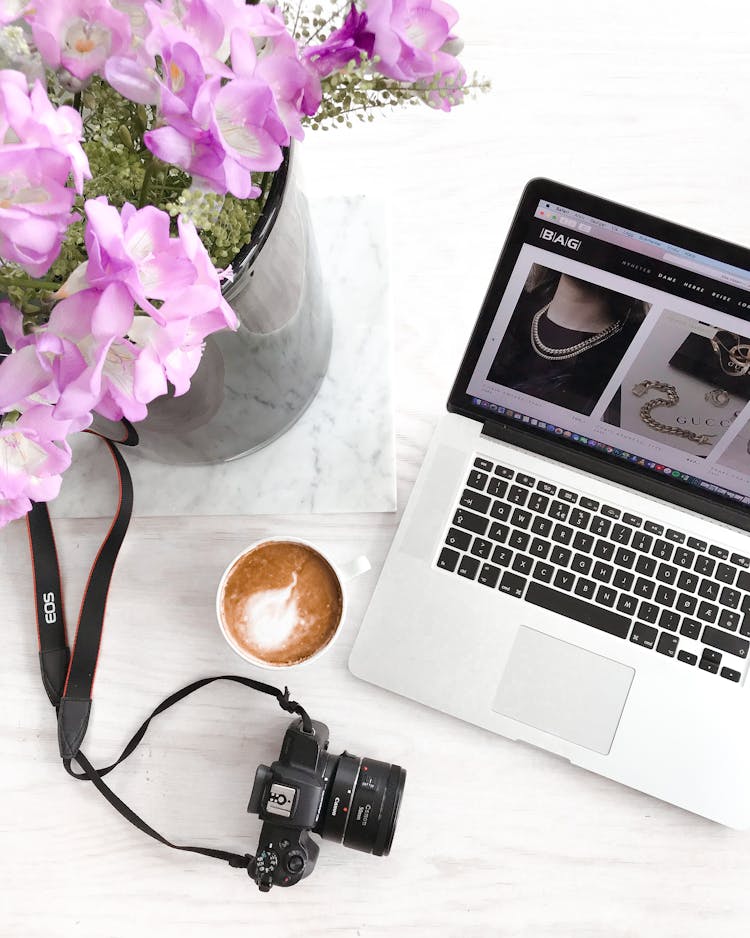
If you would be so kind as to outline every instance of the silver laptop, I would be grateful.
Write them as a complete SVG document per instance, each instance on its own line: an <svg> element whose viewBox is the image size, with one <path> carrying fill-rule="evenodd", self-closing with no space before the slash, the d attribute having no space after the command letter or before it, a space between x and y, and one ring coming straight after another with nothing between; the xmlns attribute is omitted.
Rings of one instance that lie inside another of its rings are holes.
<svg viewBox="0 0 750 938"><path fill-rule="evenodd" d="M731 827L750 827L750 702L747 685L750 625L750 251L546 180L535 179L524 192L454 384L351 655L354 675L504 736L550 750L571 762Z"/></svg>

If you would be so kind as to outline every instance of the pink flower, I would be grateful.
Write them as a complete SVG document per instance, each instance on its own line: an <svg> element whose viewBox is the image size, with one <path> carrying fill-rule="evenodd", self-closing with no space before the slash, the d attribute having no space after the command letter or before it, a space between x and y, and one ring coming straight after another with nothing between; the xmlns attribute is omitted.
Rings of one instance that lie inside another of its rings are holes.
<svg viewBox="0 0 750 938"><path fill-rule="evenodd" d="M351 61L359 64L363 51L368 58L372 58L375 37L367 28L368 17L366 12L358 12L355 2L352 4L343 25L332 32L322 44L307 46L302 52L302 59L322 77L326 77L334 72L341 70Z"/></svg>
<svg viewBox="0 0 750 938"><path fill-rule="evenodd" d="M70 167L70 160L55 150L8 146L0 147L0 257L18 263L33 277L43 276L59 254L60 246L68 226L77 218L71 212L74 196L73 190L65 186Z"/></svg>
<svg viewBox="0 0 750 938"><path fill-rule="evenodd" d="M12 23L28 12L31 5L31 0L0 0L0 26L4 26Z"/></svg>
<svg viewBox="0 0 750 938"><path fill-rule="evenodd" d="M441 0L366 0L367 28L373 35L373 55L380 57L375 67L383 75L400 81L411 82L430 78L435 75L458 74L455 57L442 50L443 46L454 38L450 32L459 18L454 8Z"/></svg>
<svg viewBox="0 0 750 938"><path fill-rule="evenodd" d="M64 68L80 81L85 81L97 72L101 73L106 59L129 48L131 41L131 28L128 16L117 10L106 0L45 0L36 5L28 17L32 27L33 37L46 64L55 69Z"/></svg>
<svg viewBox="0 0 750 938"><path fill-rule="evenodd" d="M4 422L0 425L0 526L25 514L30 510L32 501L48 501L55 498L59 492L61 481L61 474L70 466L71 452L65 438L71 430L70 422L54 420L49 407L36 406L30 408L12 423Z"/></svg>

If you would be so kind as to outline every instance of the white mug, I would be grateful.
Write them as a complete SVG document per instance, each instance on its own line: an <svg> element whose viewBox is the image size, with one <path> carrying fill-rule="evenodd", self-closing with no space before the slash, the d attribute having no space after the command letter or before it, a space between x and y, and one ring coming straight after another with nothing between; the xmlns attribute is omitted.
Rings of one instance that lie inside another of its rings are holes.
<svg viewBox="0 0 750 938"><path fill-rule="evenodd" d="M222 633L229 646L242 658L257 667L269 670L282 670L305 665L315 660L331 647L341 630L346 616L347 604L345 584L356 577L368 571L371 567L369 560L363 555L344 565L336 563L315 545L304 539L288 536L274 536L258 540L242 550L226 567L219 582L216 595L216 617ZM296 544L306 547L323 558L333 571L338 581L342 604L339 620L330 639L312 654L302 661L291 664L275 664L254 656L238 643L227 627L222 612L222 598L227 578L238 561L258 548L272 542L280 542Z"/></svg>

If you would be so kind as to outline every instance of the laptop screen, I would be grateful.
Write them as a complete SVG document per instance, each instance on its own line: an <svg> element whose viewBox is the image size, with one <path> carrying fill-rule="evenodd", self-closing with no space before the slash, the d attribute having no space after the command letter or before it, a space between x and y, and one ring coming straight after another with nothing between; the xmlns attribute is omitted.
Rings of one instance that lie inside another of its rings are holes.
<svg viewBox="0 0 750 938"><path fill-rule="evenodd" d="M515 222L517 237L503 292L488 295L483 316L487 328L463 383L471 409L520 423L622 460L645 471L735 502L750 504L750 271L593 215L581 211L574 205L527 197Z"/></svg>

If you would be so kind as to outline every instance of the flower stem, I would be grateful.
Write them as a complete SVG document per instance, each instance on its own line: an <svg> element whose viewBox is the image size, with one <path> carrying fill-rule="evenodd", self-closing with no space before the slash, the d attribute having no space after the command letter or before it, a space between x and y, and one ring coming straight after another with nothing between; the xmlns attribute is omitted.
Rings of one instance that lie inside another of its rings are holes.
<svg viewBox="0 0 750 938"><path fill-rule="evenodd" d="M155 160L153 155L150 151L146 161L143 179L140 191L138 208L141 208L145 205L148 194L149 185L155 168Z"/></svg>

